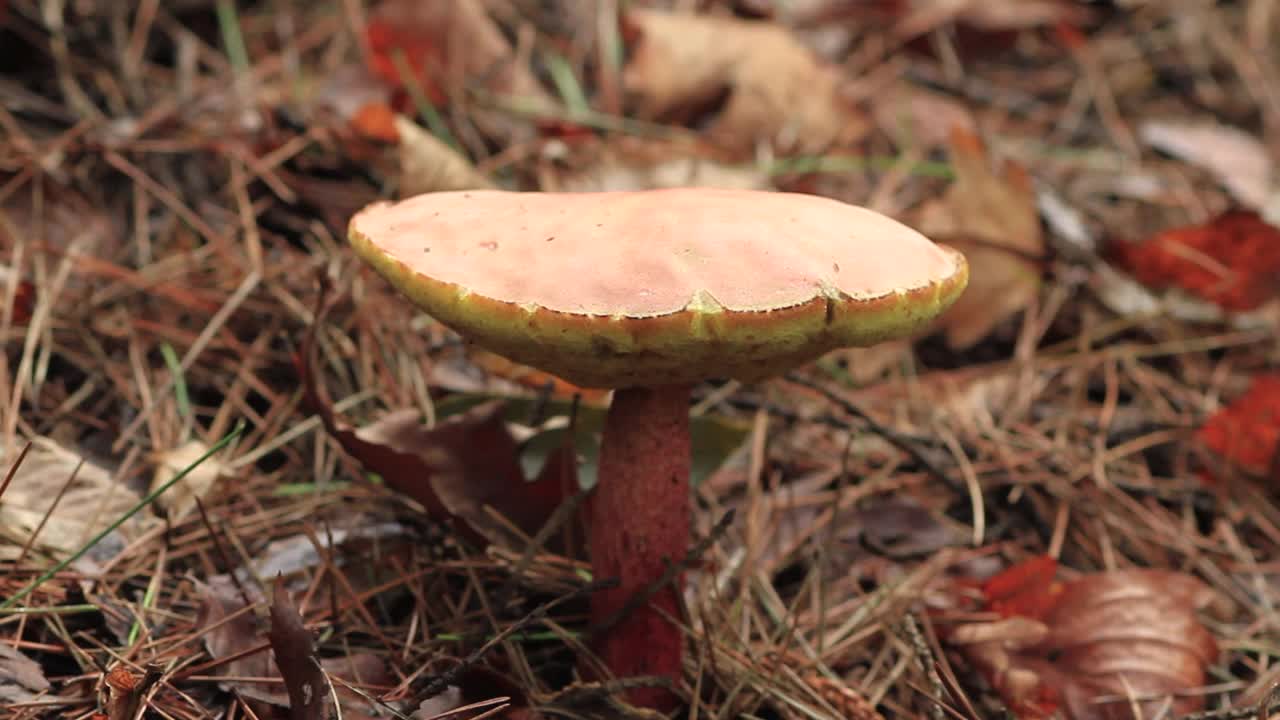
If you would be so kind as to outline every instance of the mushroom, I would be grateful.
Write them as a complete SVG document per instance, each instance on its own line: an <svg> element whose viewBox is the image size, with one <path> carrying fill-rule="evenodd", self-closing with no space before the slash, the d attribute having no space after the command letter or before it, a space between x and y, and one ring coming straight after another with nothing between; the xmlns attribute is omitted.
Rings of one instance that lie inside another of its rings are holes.
<svg viewBox="0 0 1280 720"><path fill-rule="evenodd" d="M583 387L615 389L605 425L596 487L588 506L588 546L596 579L618 579L618 586L592 595L593 623L618 622L593 638L593 648L615 676L681 676L678 580L659 590L638 608L627 607L632 598L651 589L672 563L681 563L688 549L690 517L689 397L692 384L709 378L764 379L810 361L835 348L868 345L912 334L950 306L965 288L968 272L964 256L877 212L817 196L759 191L682 188L650 191L587 193L445 192L369 206L352 218L348 238L358 254L420 308L478 345ZM631 690L628 699L640 706L670 708L676 698L660 687Z"/></svg>

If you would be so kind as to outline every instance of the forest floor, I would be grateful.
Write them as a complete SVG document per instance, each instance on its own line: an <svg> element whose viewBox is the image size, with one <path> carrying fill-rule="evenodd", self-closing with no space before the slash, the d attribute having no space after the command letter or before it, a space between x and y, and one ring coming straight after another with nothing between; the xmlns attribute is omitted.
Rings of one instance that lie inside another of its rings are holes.
<svg viewBox="0 0 1280 720"><path fill-rule="evenodd" d="M685 718L1268 718L1280 668L1280 256L1280 5L1272 0L1150 2L759 0L485 0L80 2L0 0L0 709L13 718L325 718L653 718L622 700L629 682L587 677L591 573L574 534L608 398L473 349L411 306L353 255L345 240L349 217L371 201L445 190L598 191L697 185L812 193L870 207L965 252L972 270L967 294L928 331L911 340L835 352L789 375L761 383L705 382L693 390L694 541L684 574L685 675L673 687ZM322 701L302 709L299 676L330 685ZM553 465L570 446L578 463Z"/></svg>

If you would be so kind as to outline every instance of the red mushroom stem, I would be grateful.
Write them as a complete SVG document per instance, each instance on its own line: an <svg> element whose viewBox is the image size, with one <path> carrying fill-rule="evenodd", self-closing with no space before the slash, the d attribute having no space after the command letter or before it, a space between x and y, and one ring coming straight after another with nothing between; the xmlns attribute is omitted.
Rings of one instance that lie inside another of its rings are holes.
<svg viewBox="0 0 1280 720"><path fill-rule="evenodd" d="M690 477L689 386L621 389L615 392L606 421L599 463L599 482L591 498L589 542L594 575L598 580L617 578L619 586L593 594L591 612L594 625L612 620L636 594L644 593L663 576L669 563L681 562L688 549L690 520ZM593 640L594 650L616 677L661 676L676 681L681 675L682 637L679 625L679 593L682 586L682 574ZM628 701L640 707L670 710L677 698L663 688L642 688L628 692Z"/></svg>

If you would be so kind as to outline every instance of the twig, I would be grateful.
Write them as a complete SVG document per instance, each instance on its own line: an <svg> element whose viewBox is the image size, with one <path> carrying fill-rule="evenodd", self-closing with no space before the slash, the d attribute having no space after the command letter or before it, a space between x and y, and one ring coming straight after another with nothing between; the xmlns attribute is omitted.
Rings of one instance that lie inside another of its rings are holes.
<svg viewBox="0 0 1280 720"><path fill-rule="evenodd" d="M8 488L15 477L18 470L23 463L33 445L32 441L29 439L7 472L4 479L0 484L0 499L2 499Z"/></svg>
<svg viewBox="0 0 1280 720"><path fill-rule="evenodd" d="M941 679L938 673L932 653L921 632L913 614L907 612L902 619L902 625L915 652L917 662L925 673L930 685L929 710L932 720L946 720L946 710L943 703L945 693Z"/></svg>

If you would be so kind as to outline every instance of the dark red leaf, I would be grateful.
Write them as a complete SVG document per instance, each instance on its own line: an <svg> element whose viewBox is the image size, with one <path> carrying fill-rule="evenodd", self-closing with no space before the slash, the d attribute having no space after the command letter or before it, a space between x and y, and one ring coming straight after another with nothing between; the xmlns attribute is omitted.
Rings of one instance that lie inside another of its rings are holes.
<svg viewBox="0 0 1280 720"><path fill-rule="evenodd" d="M1114 243L1112 249L1113 258L1140 282L1155 289L1178 288L1230 311L1246 311L1256 309L1265 302L1280 295L1280 230L1264 221L1255 212L1238 210L1224 213L1208 223L1169 230L1136 244Z"/></svg>
<svg viewBox="0 0 1280 720"><path fill-rule="evenodd" d="M200 603L196 628L213 628L202 633L206 650L213 659L231 658L215 667L214 674L233 678L282 678L286 676L277 661L278 653L266 652L277 648L276 638L263 631L253 613L244 611L245 603L226 578L214 578L208 584L199 582L195 584ZM397 680L391 676L384 661L373 653L356 653L346 656L327 658L319 661L325 672L348 682L394 685ZM291 696L280 692L279 685L230 680L220 683L224 689L233 689L243 697L268 706L285 707L292 704ZM349 720L367 720L368 701L340 685L336 690L343 707L343 717ZM302 648L301 639L295 638L289 641ZM272 607L273 632L277 609ZM284 662L294 662L293 657Z"/></svg>
<svg viewBox="0 0 1280 720"><path fill-rule="evenodd" d="M34 309L36 296L34 285L27 281L20 281L17 288L12 311L12 321L15 325L24 326L30 321Z"/></svg>
<svg viewBox="0 0 1280 720"><path fill-rule="evenodd" d="M281 582L276 582L270 613L270 627L268 637L289 697L290 717L294 720L328 720L334 716L333 696L328 679L320 663L311 633L304 625L301 617Z"/></svg>
<svg viewBox="0 0 1280 720"><path fill-rule="evenodd" d="M330 433L346 451L370 470L379 474L388 487L421 503L431 515L477 542L503 542L521 545L504 522L494 517L495 511L527 536L535 535L563 500L577 490L576 462L570 448L548 458L547 465L533 482L527 480L520 462L519 446L505 424L502 401L490 401L429 428L422 424L417 410L398 410L358 430L336 414L325 389L310 370L310 337L299 359L299 370L308 400Z"/></svg>
<svg viewBox="0 0 1280 720"><path fill-rule="evenodd" d="M1032 558L1011 567L991 578L984 584L983 593L989 608L1005 617L1022 616L1040 619L1052 609L1062 590L1061 585L1053 582L1058 568L1056 560L1046 555Z"/></svg>
<svg viewBox="0 0 1280 720"><path fill-rule="evenodd" d="M1211 416L1197 432L1199 439L1228 461L1259 475L1273 475L1273 479L1280 479L1280 456L1280 373L1256 376L1245 393Z"/></svg>

